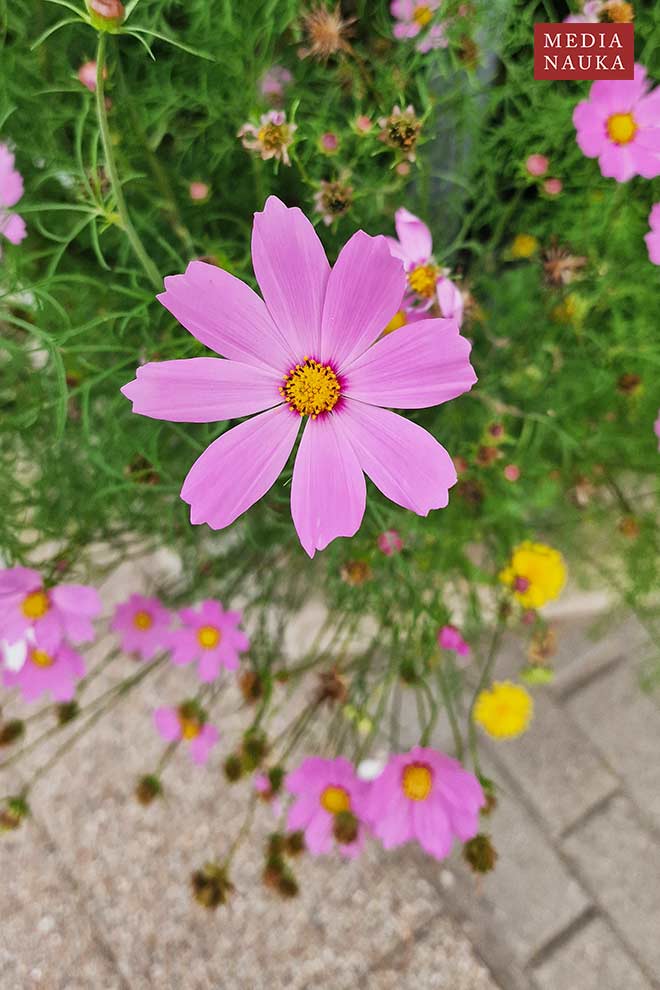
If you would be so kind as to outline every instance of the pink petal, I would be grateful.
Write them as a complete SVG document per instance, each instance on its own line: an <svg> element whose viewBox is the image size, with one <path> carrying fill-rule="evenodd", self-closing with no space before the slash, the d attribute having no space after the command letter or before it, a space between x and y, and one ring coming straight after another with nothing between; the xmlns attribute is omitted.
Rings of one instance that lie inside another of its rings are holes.
<svg viewBox="0 0 660 990"><path fill-rule="evenodd" d="M192 335L216 352L231 360L282 370L288 368L293 360L298 360L273 322L264 303L248 285L216 266L194 260L188 266L184 275L169 276L164 282L166 291L158 296L159 300Z"/></svg>
<svg viewBox="0 0 660 990"><path fill-rule="evenodd" d="M310 853L315 856L330 853L333 847L333 838L332 834L333 820L331 815L319 807L317 812L311 819L305 830L305 839L306 845Z"/></svg>
<svg viewBox="0 0 660 990"><path fill-rule="evenodd" d="M604 177L613 178L620 182L628 181L634 175L636 171L632 154L629 146L621 146L608 141L599 158L599 164L601 173Z"/></svg>
<svg viewBox="0 0 660 990"><path fill-rule="evenodd" d="M319 806L318 796L305 795L299 799L290 807L287 818L287 831L297 831L306 827L312 817L315 813Z"/></svg>
<svg viewBox="0 0 660 990"><path fill-rule="evenodd" d="M412 17L414 10L414 4L413 0L392 0L390 7L390 11L393 17L400 19L409 19Z"/></svg>
<svg viewBox="0 0 660 990"><path fill-rule="evenodd" d="M277 388L282 381L274 371L253 365L215 358L200 357L146 364L137 368L136 379L123 387L121 391L133 404L133 412L153 418L179 422L212 422L235 418L259 412L279 404L282 400Z"/></svg>
<svg viewBox="0 0 660 990"><path fill-rule="evenodd" d="M414 836L411 807L411 802L398 795L392 799L387 809L385 817L374 823L374 832L381 839L384 849L390 849L410 841Z"/></svg>
<svg viewBox="0 0 660 990"><path fill-rule="evenodd" d="M330 275L323 311L322 345L321 358L340 370L361 354L379 336L386 325L400 308L406 286L406 277L401 261L392 257L385 237L371 237L359 229L342 249Z"/></svg>
<svg viewBox="0 0 660 990"><path fill-rule="evenodd" d="M454 398L469 390L477 379L469 359L472 344L459 334L458 324L454 321L439 319L428 319L389 335L379 341L345 370L342 395L372 404L398 408L419 408L436 405Z"/></svg>
<svg viewBox="0 0 660 990"><path fill-rule="evenodd" d="M200 682L205 683L210 683L217 679L219 675L221 667L221 659L218 649L214 650L202 650L201 657L198 667L198 673Z"/></svg>
<svg viewBox="0 0 660 990"><path fill-rule="evenodd" d="M39 572L33 569L21 567L9 568L11 569L0 570L0 598L19 598L41 588L42 580Z"/></svg>
<svg viewBox="0 0 660 990"><path fill-rule="evenodd" d="M430 798L425 801L413 802L412 812L415 834L420 844L425 851L439 860L446 858L450 853L453 842L453 837L448 817L440 801Z"/></svg>
<svg viewBox="0 0 660 990"><path fill-rule="evenodd" d="M199 735L190 742L190 755L193 762L198 765L202 765L207 762L211 750L216 744L219 738L219 734L217 730L214 726L204 725Z"/></svg>
<svg viewBox="0 0 660 990"><path fill-rule="evenodd" d="M102 609L101 601L96 589L86 585L68 584L62 584L53 588L51 594L52 600L56 606L64 611L69 611L93 618L99 615Z"/></svg>
<svg viewBox="0 0 660 990"><path fill-rule="evenodd" d="M175 710L170 708L158 708L153 712L154 722L158 731L162 737L168 741L173 741L181 739L182 733L180 721Z"/></svg>
<svg viewBox="0 0 660 990"><path fill-rule="evenodd" d="M650 232L644 236L647 247L650 261L656 265L660 265L660 232Z"/></svg>
<svg viewBox="0 0 660 990"><path fill-rule="evenodd" d="M11 243L16 244L20 243L27 235L27 230L25 222L18 214L8 214L0 217L0 231Z"/></svg>
<svg viewBox="0 0 660 990"><path fill-rule="evenodd" d="M62 623L60 617L55 609L51 608L46 612L44 616L34 622L34 630L38 646L48 653L55 653L62 640L63 632Z"/></svg>
<svg viewBox="0 0 660 990"><path fill-rule="evenodd" d="M229 525L267 492L277 479L285 465L292 449L300 426L300 418L290 412L287 406L280 406L261 414L229 430L213 442L195 462L185 480L180 497L191 506L191 520L192 524L207 523L212 529L220 529Z"/></svg>
<svg viewBox="0 0 660 990"><path fill-rule="evenodd" d="M411 259L399 241L392 237L386 236L385 238L392 256L400 260L404 263L405 269L408 270L414 264L413 259Z"/></svg>
<svg viewBox="0 0 660 990"><path fill-rule="evenodd" d="M426 264L432 256L432 238L430 230L424 222L406 209L402 207L395 212L395 226L399 240L406 254L415 265Z"/></svg>
<svg viewBox="0 0 660 990"><path fill-rule="evenodd" d="M462 294L455 284L447 277L441 277L438 281L436 287L436 294L442 317L448 320L455 320L459 327L462 323L464 306Z"/></svg>
<svg viewBox="0 0 660 990"><path fill-rule="evenodd" d="M294 466L291 494L291 509L293 521L302 545L311 558L317 549L322 551L334 538L342 536L351 537L357 532L364 514L366 502L366 484L357 457L341 423L342 416L327 412L315 420L309 419L303 434Z"/></svg>
<svg viewBox="0 0 660 990"><path fill-rule="evenodd" d="M425 517L431 509L445 507L448 503L448 490L457 480L456 472L451 458L445 449L422 427L390 411L358 402L347 400L342 411L342 418L362 469L385 496L396 503Z"/></svg>
<svg viewBox="0 0 660 990"><path fill-rule="evenodd" d="M8 207L12 207L21 199L24 189L23 180L20 174L12 167L8 169L3 169L0 165L0 206ZM13 154L11 159L13 167Z"/></svg>
<svg viewBox="0 0 660 990"><path fill-rule="evenodd" d="M267 199L263 212L255 212L252 242L252 258L255 274L272 319L286 338L295 363L307 356L318 357L320 352L321 317L324 297L330 269L323 247L311 223L297 207L289 209L277 197L271 196Z"/></svg>

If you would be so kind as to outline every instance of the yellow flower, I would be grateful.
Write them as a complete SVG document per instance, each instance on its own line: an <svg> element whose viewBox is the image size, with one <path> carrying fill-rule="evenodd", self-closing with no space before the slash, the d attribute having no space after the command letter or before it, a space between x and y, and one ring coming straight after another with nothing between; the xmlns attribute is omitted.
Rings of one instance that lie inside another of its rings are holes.
<svg viewBox="0 0 660 990"><path fill-rule="evenodd" d="M538 239L531 234L520 233L515 236L510 249L512 257L522 259L531 257L538 249Z"/></svg>
<svg viewBox="0 0 660 990"><path fill-rule="evenodd" d="M495 682L490 690L482 690L477 698L474 709L473 718L490 736L503 739L516 737L526 731L532 718L533 710L533 700L525 688L511 682Z"/></svg>
<svg viewBox="0 0 660 990"><path fill-rule="evenodd" d="M524 608L536 609L559 596L566 579L566 570L564 560L560 552L543 544L526 541L515 548L509 563L499 574L500 581L512 588L515 597Z"/></svg>

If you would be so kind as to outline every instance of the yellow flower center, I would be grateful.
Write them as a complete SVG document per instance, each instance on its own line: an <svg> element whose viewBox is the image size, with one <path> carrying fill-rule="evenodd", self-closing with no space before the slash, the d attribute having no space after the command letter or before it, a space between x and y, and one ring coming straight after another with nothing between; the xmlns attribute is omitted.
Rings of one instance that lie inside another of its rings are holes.
<svg viewBox="0 0 660 990"><path fill-rule="evenodd" d="M38 648L31 651L30 657L33 663L38 667L45 668L52 666L54 663L54 658L44 651Z"/></svg>
<svg viewBox="0 0 660 990"><path fill-rule="evenodd" d="M38 619L44 616L49 609L50 605L49 600L45 592L39 591L29 594L23 601L21 607L24 616L29 619Z"/></svg>
<svg viewBox="0 0 660 990"><path fill-rule="evenodd" d="M221 631L215 627L211 626L201 626L197 632L197 637L199 645L205 649L213 649L218 645L221 639Z"/></svg>
<svg viewBox="0 0 660 990"><path fill-rule="evenodd" d="M259 142L265 150L278 150L288 143L289 135L289 130L288 125L268 123L261 127L257 134L257 138Z"/></svg>
<svg viewBox="0 0 660 990"><path fill-rule="evenodd" d="M524 687L510 682L495 682L490 689L481 691L475 705L473 715L474 721L482 726L491 737L503 739L512 738L521 734L528 728L533 712L533 700Z"/></svg>
<svg viewBox="0 0 660 990"><path fill-rule="evenodd" d="M607 121L607 131L610 138L614 143L621 145L627 144L633 140L637 130L637 125L633 116L629 113L618 113L610 116Z"/></svg>
<svg viewBox="0 0 660 990"><path fill-rule="evenodd" d="M199 736L202 727L196 719L183 715L179 714L179 719L183 740L191 740Z"/></svg>
<svg viewBox="0 0 660 990"><path fill-rule="evenodd" d="M350 796L344 788L333 786L327 786L321 794L320 803L324 809L332 814L338 814L350 810Z"/></svg>
<svg viewBox="0 0 660 990"><path fill-rule="evenodd" d="M520 233L515 236L511 246L511 253L514 258L529 258L534 254L538 247L538 239L532 235L524 233Z"/></svg>
<svg viewBox="0 0 660 990"><path fill-rule="evenodd" d="M411 289L419 295L425 298L432 298L436 291L436 285L440 273L438 267L431 264L418 266L408 273L408 282Z"/></svg>
<svg viewBox="0 0 660 990"><path fill-rule="evenodd" d="M432 10L427 5L420 5L414 10L413 17L414 21L422 27L425 27L431 20L433 16Z"/></svg>
<svg viewBox="0 0 660 990"><path fill-rule="evenodd" d="M383 335L386 335L394 331L407 324L407 317L404 310L399 310L386 326L383 331Z"/></svg>
<svg viewBox="0 0 660 990"><path fill-rule="evenodd" d="M147 611L138 611L135 615L133 621L135 627L140 630L145 631L151 628L153 624L153 618Z"/></svg>
<svg viewBox="0 0 660 990"><path fill-rule="evenodd" d="M405 795L408 799L415 801L425 801L429 796L432 789L432 775L430 769L426 766L422 764L411 764L404 769L402 780L402 788Z"/></svg>
<svg viewBox="0 0 660 990"><path fill-rule="evenodd" d="M324 365L306 356L302 364L297 364L284 379L284 384L279 390L288 403L291 410L296 411L301 415L311 415L314 420L320 413L333 410L340 396L340 385L336 374L329 365Z"/></svg>

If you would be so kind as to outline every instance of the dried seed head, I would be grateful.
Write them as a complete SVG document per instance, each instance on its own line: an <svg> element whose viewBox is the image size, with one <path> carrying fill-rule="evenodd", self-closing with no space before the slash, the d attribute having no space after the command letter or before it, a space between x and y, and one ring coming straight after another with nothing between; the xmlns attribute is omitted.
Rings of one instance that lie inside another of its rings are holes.
<svg viewBox="0 0 660 990"><path fill-rule="evenodd" d="M162 796L163 792L163 788L161 783L157 776L153 775L146 775L139 780L135 790L135 796L138 802L146 806L150 804L157 798Z"/></svg>
<svg viewBox="0 0 660 990"><path fill-rule="evenodd" d="M463 857L468 864L475 873L482 874L488 873L494 869L498 856L489 836L485 834L480 833L466 843L463 848Z"/></svg>
<svg viewBox="0 0 660 990"><path fill-rule="evenodd" d="M348 696L348 688L345 680L335 668L328 671L322 671L318 676L318 690L317 699L319 703L328 702L329 704L336 703L344 703Z"/></svg>
<svg viewBox="0 0 660 990"><path fill-rule="evenodd" d="M284 848L287 855L292 856L297 856L303 853L306 848L304 832L300 830L286 834L284 841L285 845Z"/></svg>
<svg viewBox="0 0 660 990"><path fill-rule="evenodd" d="M312 57L320 61L327 62L331 57L340 53L349 53L352 49L347 39L350 34L350 29L356 18L345 20L342 16L339 4L332 10L321 4L302 15L302 25L307 41L307 46L300 49L298 53L301 58Z"/></svg>
<svg viewBox="0 0 660 990"><path fill-rule="evenodd" d="M20 738L24 734L25 728L24 724L21 720L15 719L7 722L0 726L0 747L11 745Z"/></svg>
<svg viewBox="0 0 660 990"><path fill-rule="evenodd" d="M226 903L229 897L234 892L234 887L228 878L225 868L216 863L210 862L192 874L191 879L193 896L198 903L207 909L214 910L220 905Z"/></svg>

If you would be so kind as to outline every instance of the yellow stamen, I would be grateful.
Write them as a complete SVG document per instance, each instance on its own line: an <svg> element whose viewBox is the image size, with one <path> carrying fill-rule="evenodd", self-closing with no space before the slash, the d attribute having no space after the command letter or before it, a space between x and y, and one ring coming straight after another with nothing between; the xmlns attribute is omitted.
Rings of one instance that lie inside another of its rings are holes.
<svg viewBox="0 0 660 990"><path fill-rule="evenodd" d="M257 136L259 142L265 150L274 151L278 150L288 143L289 139L289 129L287 124L279 124L267 123L259 129Z"/></svg>
<svg viewBox="0 0 660 990"><path fill-rule="evenodd" d="M218 645L221 639L221 631L215 627L211 626L201 626L197 632L197 637L199 645L205 649L213 649Z"/></svg>
<svg viewBox="0 0 660 990"><path fill-rule="evenodd" d="M45 592L39 591L27 595L23 601L21 607L24 616L29 619L38 619L44 616L49 609L50 605L49 600Z"/></svg>
<svg viewBox="0 0 660 990"><path fill-rule="evenodd" d="M140 630L145 631L151 628L153 624L153 618L147 611L138 611L135 615L133 621L135 627Z"/></svg>
<svg viewBox="0 0 660 990"><path fill-rule="evenodd" d="M414 21L422 27L424 27L432 20L433 14L432 10L427 5L420 5L414 10L413 17Z"/></svg>
<svg viewBox="0 0 660 990"><path fill-rule="evenodd" d="M633 139L638 129L634 117L629 113L618 113L610 116L607 121L607 131L610 138L615 144L624 145L630 143Z"/></svg>
<svg viewBox="0 0 660 990"><path fill-rule="evenodd" d="M191 740L197 737L201 731L201 726L197 720L179 714L179 719L183 740Z"/></svg>
<svg viewBox="0 0 660 990"><path fill-rule="evenodd" d="M338 814L350 810L350 796L344 788L333 786L327 786L321 794L320 802L323 808L327 811L333 814Z"/></svg>
<svg viewBox="0 0 660 990"><path fill-rule="evenodd" d="M389 322L383 331L383 335L387 335L392 332L407 324L407 317L404 310L399 310Z"/></svg>
<svg viewBox="0 0 660 990"><path fill-rule="evenodd" d="M336 374L329 365L323 365L311 358L305 357L302 364L297 364L284 379L284 384L279 390L288 403L291 410L296 411L301 415L311 415L314 420L320 413L332 410L340 398L340 386Z"/></svg>
<svg viewBox="0 0 660 990"><path fill-rule="evenodd" d="M429 263L428 265L421 265L412 270L408 275L408 282L411 289L419 295L425 298L432 298L436 291L437 282L440 272L438 267Z"/></svg>
<svg viewBox="0 0 660 990"><path fill-rule="evenodd" d="M430 769L426 766L422 764L410 764L404 769L402 780L402 788L406 797L414 801L422 801L428 798L432 789L432 775Z"/></svg>
<svg viewBox="0 0 660 990"><path fill-rule="evenodd" d="M30 658L35 665L42 668L46 668L51 666L55 663L54 658L44 651L38 648L31 651Z"/></svg>

